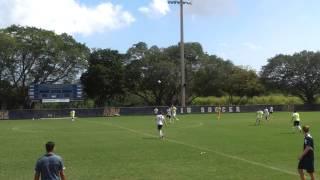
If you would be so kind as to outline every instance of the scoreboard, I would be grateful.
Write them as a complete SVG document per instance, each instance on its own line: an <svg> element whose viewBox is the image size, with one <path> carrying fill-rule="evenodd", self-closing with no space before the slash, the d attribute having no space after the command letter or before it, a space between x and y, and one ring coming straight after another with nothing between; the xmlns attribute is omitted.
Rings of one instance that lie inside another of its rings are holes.
<svg viewBox="0 0 320 180"><path fill-rule="evenodd" d="M40 101L45 103L46 102L62 102L79 101L83 100L83 89L81 84L35 84L29 86L28 96L31 101Z"/></svg>

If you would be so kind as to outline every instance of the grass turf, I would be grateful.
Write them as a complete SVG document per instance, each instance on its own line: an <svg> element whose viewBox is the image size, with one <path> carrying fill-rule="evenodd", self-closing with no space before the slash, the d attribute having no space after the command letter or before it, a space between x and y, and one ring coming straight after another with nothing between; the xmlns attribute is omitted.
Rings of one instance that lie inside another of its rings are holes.
<svg viewBox="0 0 320 180"><path fill-rule="evenodd" d="M203 114L179 116L180 120L163 128L167 138L159 140L154 119L154 116L130 116L107 118L88 118L78 119L74 122L67 120L42 120L0 121L0 179L17 180L28 180L33 178L34 166L36 161L44 152L44 143L51 140L56 142L56 153L63 157L66 168L65 172L69 180L86 180L90 179L99 180L115 179L120 180L148 180L152 179L159 180L202 179L241 180L245 179L260 180L286 180L299 179L296 172L299 155L302 151L303 141L303 135L299 133L292 133L290 114L286 112L279 112L274 114L270 122L264 122L259 126L254 126L255 118L255 113L223 114L221 120L217 120L215 114ZM318 119L320 112L301 112L302 124L311 124L311 133L315 140L316 169L318 160L318 140L320 136L320 123Z"/></svg>

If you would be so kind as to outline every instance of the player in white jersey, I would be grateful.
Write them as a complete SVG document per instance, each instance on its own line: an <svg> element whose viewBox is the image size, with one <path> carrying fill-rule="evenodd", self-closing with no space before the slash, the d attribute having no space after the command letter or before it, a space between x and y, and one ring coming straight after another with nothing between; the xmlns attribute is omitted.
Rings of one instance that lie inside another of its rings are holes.
<svg viewBox="0 0 320 180"><path fill-rule="evenodd" d="M256 114L256 121L255 125L259 125L263 117L264 112L262 110L258 110Z"/></svg>
<svg viewBox="0 0 320 180"><path fill-rule="evenodd" d="M170 117L174 120L180 120L176 117L176 113L177 109L173 104L171 107L171 113L172 117Z"/></svg>
<svg viewBox="0 0 320 180"><path fill-rule="evenodd" d="M267 107L266 106L263 112L263 113L265 120L269 120L269 115L270 117L269 111Z"/></svg>
<svg viewBox="0 0 320 180"><path fill-rule="evenodd" d="M302 130L300 124L300 117L299 113L295 110L292 115L293 127L293 129L298 129L301 133Z"/></svg>
<svg viewBox="0 0 320 180"><path fill-rule="evenodd" d="M71 110L70 113L71 120L74 121L75 119L75 110Z"/></svg>
<svg viewBox="0 0 320 180"><path fill-rule="evenodd" d="M269 108L269 112L271 115L274 111L273 106L270 106Z"/></svg>
<svg viewBox="0 0 320 180"><path fill-rule="evenodd" d="M156 106L154 109L154 114L157 115L159 110L158 109Z"/></svg>
<svg viewBox="0 0 320 180"><path fill-rule="evenodd" d="M269 109L269 117L271 120L272 116L272 115L274 111L273 106L270 106Z"/></svg>
<svg viewBox="0 0 320 180"><path fill-rule="evenodd" d="M158 114L157 116L156 114L156 118L157 130L158 128L160 138L163 138L164 136L164 134L162 130L163 125L166 125L165 118L162 114L161 110Z"/></svg>

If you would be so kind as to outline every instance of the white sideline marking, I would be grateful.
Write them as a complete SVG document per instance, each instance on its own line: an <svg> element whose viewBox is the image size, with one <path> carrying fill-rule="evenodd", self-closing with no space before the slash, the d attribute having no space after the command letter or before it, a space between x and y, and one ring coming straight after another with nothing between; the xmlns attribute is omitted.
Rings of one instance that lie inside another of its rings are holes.
<svg viewBox="0 0 320 180"><path fill-rule="evenodd" d="M210 149L189 144L179 141L171 139L165 138L165 140L170 142L182 145L193 148L194 149L211 152L224 157L240 161L245 162L249 164L262 167L280 172L291 175L298 176L298 174L294 172L282 169L272 166L271 166L261 163L245 159L237 156L231 155L217 151ZM90 122L100 124L102 124L126 130L134 133L151 137L159 137L157 136L139 131L125 127L108 123L102 123L91 121L87 121Z"/></svg>

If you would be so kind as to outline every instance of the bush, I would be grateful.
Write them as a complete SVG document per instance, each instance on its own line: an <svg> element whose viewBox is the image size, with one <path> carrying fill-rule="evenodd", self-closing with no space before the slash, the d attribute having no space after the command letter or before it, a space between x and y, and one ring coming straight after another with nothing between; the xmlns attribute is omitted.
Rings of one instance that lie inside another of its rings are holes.
<svg viewBox="0 0 320 180"><path fill-rule="evenodd" d="M228 96L218 97L200 97L196 98L192 101L192 105L231 105L229 104L238 105L282 105L299 104L303 104L303 102L299 97L291 96L286 96L279 94L273 94L275 95L261 96L255 96L251 98L246 97L242 97L242 98L236 96L232 98L232 103ZM318 99L318 102L320 102L320 99Z"/></svg>

